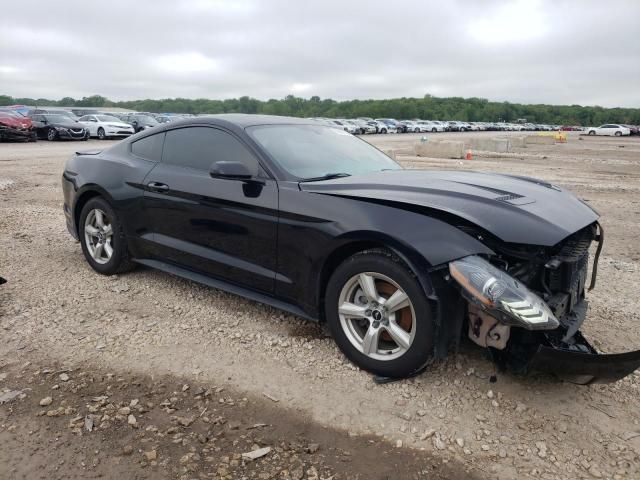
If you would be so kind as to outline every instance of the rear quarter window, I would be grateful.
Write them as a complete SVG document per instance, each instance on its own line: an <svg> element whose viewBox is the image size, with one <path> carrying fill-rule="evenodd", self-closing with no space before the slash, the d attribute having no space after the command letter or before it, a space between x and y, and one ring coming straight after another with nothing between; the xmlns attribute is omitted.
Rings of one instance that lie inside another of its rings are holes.
<svg viewBox="0 0 640 480"><path fill-rule="evenodd" d="M131 151L133 155L148 160L156 162L160 162L161 158L165 134L164 132L145 137L132 143L131 146Z"/></svg>

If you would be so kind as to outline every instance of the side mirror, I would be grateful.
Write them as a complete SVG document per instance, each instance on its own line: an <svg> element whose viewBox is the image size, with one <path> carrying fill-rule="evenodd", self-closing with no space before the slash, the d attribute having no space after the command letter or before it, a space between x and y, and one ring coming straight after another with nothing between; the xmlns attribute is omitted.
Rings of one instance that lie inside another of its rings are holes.
<svg viewBox="0 0 640 480"><path fill-rule="evenodd" d="M213 163L210 170L210 176L214 178L221 178L237 180L250 180L253 176L252 172L249 169L244 163L235 161L218 161Z"/></svg>

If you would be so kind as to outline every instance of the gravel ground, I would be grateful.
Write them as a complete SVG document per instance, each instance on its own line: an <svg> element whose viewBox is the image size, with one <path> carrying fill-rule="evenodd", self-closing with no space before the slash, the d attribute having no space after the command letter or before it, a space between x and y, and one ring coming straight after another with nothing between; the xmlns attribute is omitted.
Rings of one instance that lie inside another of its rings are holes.
<svg viewBox="0 0 640 480"><path fill-rule="evenodd" d="M482 350L464 343L459 353L414 379L379 386L345 359L321 327L256 303L143 268L119 277L101 277L85 263L79 245L65 232L60 181L64 160L76 149L102 148L103 142L73 143L1 144L0 156L0 274L10 281L0 288L0 365L37 361L130 375L168 376L189 384L214 384L256 401L266 399L284 412L294 412L320 425L358 435L369 435L429 455L439 467L456 465L483 478L640 478L640 373L610 385L576 386L542 375L522 377L498 373L496 383L489 382L495 369ZM570 138L567 144L531 147L509 155L476 154L473 161L426 159L408 155L411 146L421 135L373 135L365 138L381 148L398 150L398 160L408 168L459 169L506 172L539 177L563 186L589 201L601 214L607 236L596 289L590 294L591 308L584 331L597 348L610 353L640 348L638 297L640 253L640 138ZM436 138L490 134L436 134ZM18 387L0 382L0 390ZM375 464L365 478L375 478Z"/></svg>

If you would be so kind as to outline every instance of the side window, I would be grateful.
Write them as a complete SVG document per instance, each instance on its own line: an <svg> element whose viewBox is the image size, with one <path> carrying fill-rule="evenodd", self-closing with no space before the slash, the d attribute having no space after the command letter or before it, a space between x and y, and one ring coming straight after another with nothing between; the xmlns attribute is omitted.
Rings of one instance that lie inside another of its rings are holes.
<svg viewBox="0 0 640 480"><path fill-rule="evenodd" d="M162 156L162 151L165 134L163 133L152 135L136 141L131 144L131 151L134 155L142 158L148 160L159 162Z"/></svg>
<svg viewBox="0 0 640 480"><path fill-rule="evenodd" d="M213 163L217 161L238 161L244 163L253 172L257 175L259 171L259 163L245 146L233 136L221 130L207 127L187 127L167 132L163 152L162 161L169 164L201 170L208 171Z"/></svg>

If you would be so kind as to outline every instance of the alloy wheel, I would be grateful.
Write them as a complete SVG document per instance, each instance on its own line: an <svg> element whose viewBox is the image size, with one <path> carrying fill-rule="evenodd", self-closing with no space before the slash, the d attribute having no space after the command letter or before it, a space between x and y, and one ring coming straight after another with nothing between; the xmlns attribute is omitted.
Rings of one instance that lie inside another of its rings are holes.
<svg viewBox="0 0 640 480"><path fill-rule="evenodd" d="M51 128L51 129L48 130L47 135L47 139L50 141L52 141L56 139L57 134L55 130Z"/></svg>
<svg viewBox="0 0 640 480"><path fill-rule="evenodd" d="M86 247L93 260L100 264L106 264L111 260L113 253L113 230L112 225L105 212L99 209L92 209L86 217L84 227L84 236Z"/></svg>
<svg viewBox="0 0 640 480"><path fill-rule="evenodd" d="M416 330L416 317L414 307L407 293L391 278L376 272L364 272L351 277L342 288L338 301L338 311L341 328L352 345L363 354L373 359L385 361L397 359L406 353L412 345Z"/></svg>

